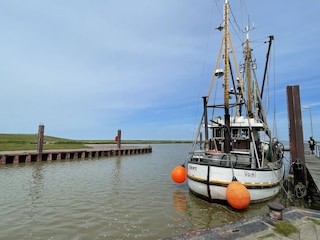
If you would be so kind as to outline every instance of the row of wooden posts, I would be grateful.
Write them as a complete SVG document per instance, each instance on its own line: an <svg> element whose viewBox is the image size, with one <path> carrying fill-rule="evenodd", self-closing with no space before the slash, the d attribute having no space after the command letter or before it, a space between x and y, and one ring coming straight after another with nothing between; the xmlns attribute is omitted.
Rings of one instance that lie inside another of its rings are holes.
<svg viewBox="0 0 320 240"><path fill-rule="evenodd" d="M56 150L43 150L44 138L44 125L39 125L38 134L37 151L14 151L4 152L0 153L0 165L3 164L26 163L32 162L51 161L67 160L78 159L87 159L105 157L125 155L141 154L153 152L151 146L144 147L134 146L129 146L121 147L121 130L118 130L118 134L115 139L117 143L117 145L113 147L112 146L95 148L83 149Z"/></svg>

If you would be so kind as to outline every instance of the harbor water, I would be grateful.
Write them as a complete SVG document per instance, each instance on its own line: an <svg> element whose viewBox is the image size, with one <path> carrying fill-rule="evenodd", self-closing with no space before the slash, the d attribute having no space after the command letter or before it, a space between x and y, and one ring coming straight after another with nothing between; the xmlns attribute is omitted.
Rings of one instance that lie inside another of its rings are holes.
<svg viewBox="0 0 320 240"><path fill-rule="evenodd" d="M186 183L176 185L171 178L171 172L174 167L185 162L191 144L154 144L152 153L139 155L107 157L98 159L84 160L58 161L0 166L0 239L120 239L158 239L177 235L194 230L219 225L240 219L268 212L267 203L252 204L244 211L234 211L228 206L205 202L190 194Z"/></svg>

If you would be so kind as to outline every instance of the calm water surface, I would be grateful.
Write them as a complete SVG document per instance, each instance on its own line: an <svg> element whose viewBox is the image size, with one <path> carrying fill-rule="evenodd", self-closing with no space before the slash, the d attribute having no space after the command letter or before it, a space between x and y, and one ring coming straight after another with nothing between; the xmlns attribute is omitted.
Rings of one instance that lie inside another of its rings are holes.
<svg viewBox="0 0 320 240"><path fill-rule="evenodd" d="M250 205L248 209L239 212L231 210L230 207L206 202L197 198L190 194L186 183L179 185L174 183L171 179L171 170L176 166L184 162L190 149L190 144L153 144L153 153L142 155L123 156L104 158L93 160L80 160L9 165L0 166L0 239L146 239L156 239L173 236L193 230L212 226L259 214L269 212L266 203Z"/></svg>

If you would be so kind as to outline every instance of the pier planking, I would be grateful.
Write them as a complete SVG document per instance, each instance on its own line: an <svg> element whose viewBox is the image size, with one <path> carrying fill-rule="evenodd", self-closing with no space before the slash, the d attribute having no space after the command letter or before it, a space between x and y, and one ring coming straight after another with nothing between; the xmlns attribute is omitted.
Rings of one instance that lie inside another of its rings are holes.
<svg viewBox="0 0 320 240"><path fill-rule="evenodd" d="M316 186L319 193L320 187L320 158L312 154L308 152L310 151L305 151L305 161L306 167Z"/></svg>

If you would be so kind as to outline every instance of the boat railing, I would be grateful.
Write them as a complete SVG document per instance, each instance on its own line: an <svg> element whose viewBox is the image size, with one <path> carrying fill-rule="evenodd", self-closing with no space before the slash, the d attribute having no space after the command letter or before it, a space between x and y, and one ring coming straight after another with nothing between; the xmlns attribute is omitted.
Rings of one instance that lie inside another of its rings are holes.
<svg viewBox="0 0 320 240"><path fill-rule="evenodd" d="M315 155L318 157L320 157L320 144L319 146L316 142L315 149Z"/></svg>
<svg viewBox="0 0 320 240"><path fill-rule="evenodd" d="M192 159L193 162L196 162L202 164L207 164L212 166L227 167L246 169L257 170L255 169L267 170L271 168L272 169L277 169L282 166L281 165L281 161L283 160L279 160L274 162L269 162L268 164L264 165L259 168L256 164L252 164L253 158L250 156L238 154L232 156L234 157L230 159L226 153L213 153L215 154L201 155L194 155Z"/></svg>
<svg viewBox="0 0 320 240"><path fill-rule="evenodd" d="M319 158L320 158L320 144L316 143L314 147L314 155ZM312 152L310 148L308 143L306 142L304 146L305 152L305 154L310 155L312 154ZM287 148L290 150L290 147Z"/></svg>
<svg viewBox="0 0 320 240"><path fill-rule="evenodd" d="M231 151L230 152L230 153L244 155L250 155L250 151L246 149L244 150L240 149L242 150L238 150L236 149Z"/></svg>
<svg viewBox="0 0 320 240"><path fill-rule="evenodd" d="M196 150L190 153L190 155L192 155L194 157L201 157L205 156L205 151L203 150Z"/></svg>
<svg viewBox="0 0 320 240"><path fill-rule="evenodd" d="M230 155L225 153L222 153L218 151L195 151L191 159L191 161L200 162L204 164L227 167L231 167L250 168L252 160L252 158L249 153L243 152L238 152L240 153Z"/></svg>

